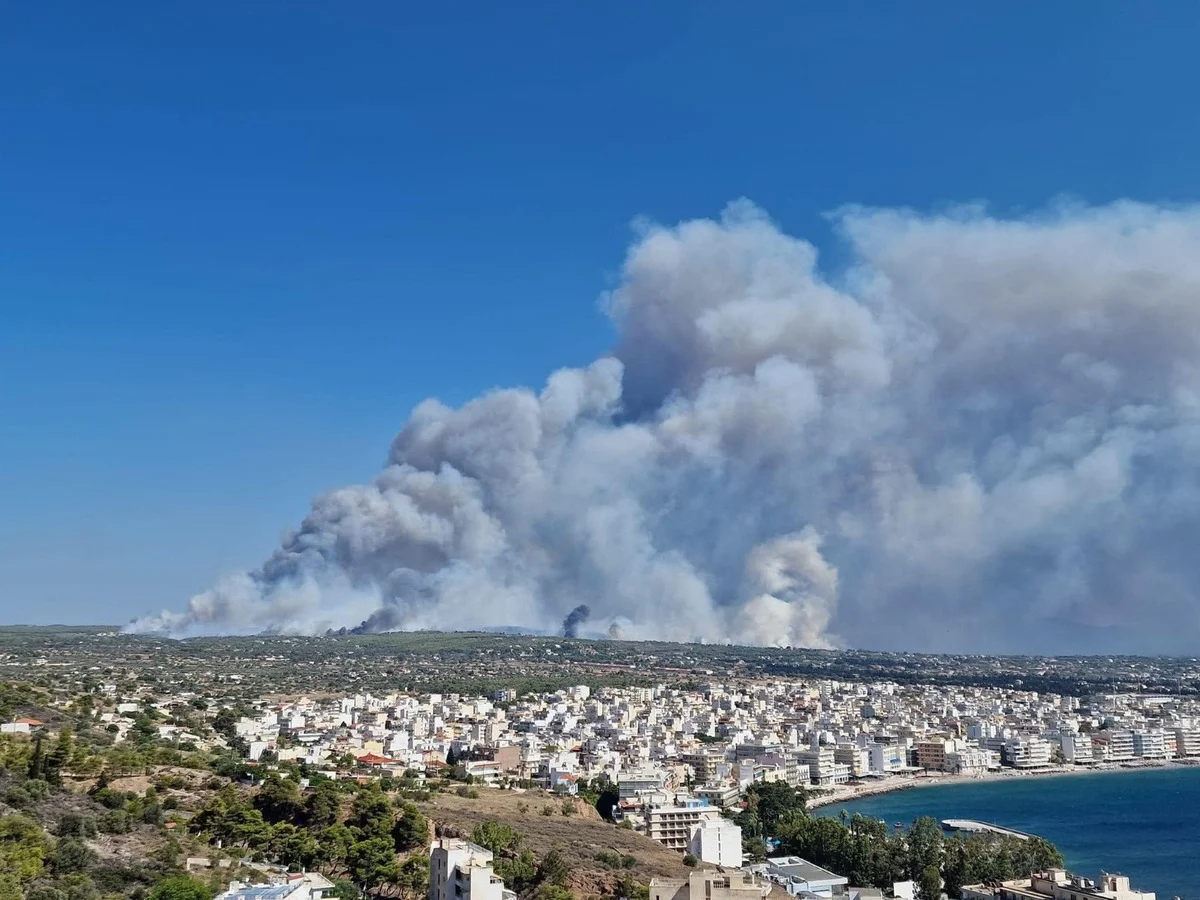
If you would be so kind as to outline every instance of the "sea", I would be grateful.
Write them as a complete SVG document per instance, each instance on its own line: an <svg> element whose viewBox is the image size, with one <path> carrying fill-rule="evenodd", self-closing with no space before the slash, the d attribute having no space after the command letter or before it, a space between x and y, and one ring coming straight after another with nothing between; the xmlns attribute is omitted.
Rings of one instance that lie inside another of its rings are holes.
<svg viewBox="0 0 1200 900"><path fill-rule="evenodd" d="M1102 871L1129 875L1133 889L1156 892L1158 900L1200 900L1200 766L1182 766L1148 770L1126 770L1057 776L1026 776L907 789L820 808L816 814L836 816L844 809L905 826L918 817L975 819L1042 836L1055 844L1063 854L1069 870L1094 879Z"/></svg>

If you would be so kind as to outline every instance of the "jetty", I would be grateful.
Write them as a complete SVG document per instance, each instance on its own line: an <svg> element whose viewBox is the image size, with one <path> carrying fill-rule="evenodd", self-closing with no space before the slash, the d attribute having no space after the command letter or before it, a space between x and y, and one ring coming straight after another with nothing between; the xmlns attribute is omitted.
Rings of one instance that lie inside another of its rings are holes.
<svg viewBox="0 0 1200 900"><path fill-rule="evenodd" d="M1017 838L1024 840L1028 840L1036 836L1030 834L990 823L967 819L946 819L941 822L942 830L973 833L986 832Z"/></svg>

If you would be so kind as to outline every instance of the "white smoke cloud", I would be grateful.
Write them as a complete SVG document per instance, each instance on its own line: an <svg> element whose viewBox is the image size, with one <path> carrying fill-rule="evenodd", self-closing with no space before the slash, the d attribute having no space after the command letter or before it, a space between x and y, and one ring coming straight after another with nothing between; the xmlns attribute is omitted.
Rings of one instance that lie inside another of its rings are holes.
<svg viewBox="0 0 1200 900"><path fill-rule="evenodd" d="M741 200L716 219L642 228L605 306L620 335L611 357L553 374L540 394L524 389L495 391L454 410L432 400L419 405L394 441L384 470L371 482L318 497L305 521L256 572L231 575L178 611L145 617L130 628L182 634L271 630L306 634L359 625L369 630L514 626L552 630L581 603L599 632L618 622L622 636L814 646L857 645L940 649L1193 651L1200 639L1199 562L1192 550L1200 509L1200 211L1124 203L1102 208L1060 207L1027 219L997 219L974 207L939 215L848 207L836 218L853 260L843 272L821 273L813 246L781 232L761 210Z"/></svg>

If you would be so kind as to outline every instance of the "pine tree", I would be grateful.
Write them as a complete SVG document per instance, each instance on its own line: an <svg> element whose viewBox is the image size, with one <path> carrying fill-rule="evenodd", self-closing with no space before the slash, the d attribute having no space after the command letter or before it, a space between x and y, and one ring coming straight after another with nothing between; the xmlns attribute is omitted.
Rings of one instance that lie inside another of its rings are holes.
<svg viewBox="0 0 1200 900"><path fill-rule="evenodd" d="M73 750L73 737L69 727L63 727L53 748L46 758L43 777L52 784L59 785L62 781L61 773L69 761Z"/></svg>
<svg viewBox="0 0 1200 900"><path fill-rule="evenodd" d="M44 766L43 750L42 745L43 738L39 733L35 739L33 754L28 765L27 775L31 779L38 779L42 778Z"/></svg>

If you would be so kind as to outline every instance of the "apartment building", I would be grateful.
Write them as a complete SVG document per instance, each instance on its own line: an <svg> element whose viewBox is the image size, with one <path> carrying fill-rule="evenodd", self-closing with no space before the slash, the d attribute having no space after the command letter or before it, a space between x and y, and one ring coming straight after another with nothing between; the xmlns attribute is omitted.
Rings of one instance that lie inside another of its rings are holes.
<svg viewBox="0 0 1200 900"><path fill-rule="evenodd" d="M428 900L515 900L516 893L506 889L502 880L495 875L492 866L493 854L485 848L461 839L442 839L433 845L430 854L430 876Z"/></svg>
<svg viewBox="0 0 1200 900"><path fill-rule="evenodd" d="M918 741L914 747L914 764L919 768L935 771L945 771L948 745L952 746L951 742L943 738Z"/></svg>
<svg viewBox="0 0 1200 900"><path fill-rule="evenodd" d="M702 822L719 818L719 811L706 803L694 802L686 805L650 808L645 815L645 827L647 836L669 848L682 851L688 849L695 831Z"/></svg>
<svg viewBox="0 0 1200 900"><path fill-rule="evenodd" d="M651 772L632 772L619 776L617 785L620 799L625 800L634 798L641 794L653 793L663 790L666 781L665 773Z"/></svg>
<svg viewBox="0 0 1200 900"><path fill-rule="evenodd" d="M1139 730L1132 733L1133 751L1135 756L1148 759L1163 759L1168 758L1167 744L1164 733L1159 730Z"/></svg>
<svg viewBox="0 0 1200 900"><path fill-rule="evenodd" d="M735 785L721 785L719 786L707 786L694 789L692 793L699 799L707 801L710 805L722 809L731 809L739 804L741 797L741 790Z"/></svg>
<svg viewBox="0 0 1200 900"><path fill-rule="evenodd" d="M826 786L844 783L850 779L851 774L849 765L837 763L835 757L835 747L828 745L820 745L807 749L802 749L796 752L795 759L802 769L807 766L811 783L821 786Z"/></svg>
<svg viewBox="0 0 1200 900"><path fill-rule="evenodd" d="M944 771L961 775L978 775L985 774L993 768L999 767L998 755L991 751L975 747L964 746L946 753Z"/></svg>
<svg viewBox="0 0 1200 900"><path fill-rule="evenodd" d="M882 773L897 772L904 768L905 764L904 754L899 745L894 743L872 743L867 749L870 757L869 770L875 773Z"/></svg>
<svg viewBox="0 0 1200 900"><path fill-rule="evenodd" d="M1105 729L1093 736L1093 740L1099 754L1099 759L1106 762L1116 762L1132 760L1135 755L1134 739L1133 732L1129 730L1113 729Z"/></svg>
<svg viewBox="0 0 1200 900"><path fill-rule="evenodd" d="M1178 756L1200 756L1200 730L1192 729L1182 729L1175 729L1176 745L1176 752Z"/></svg>
<svg viewBox="0 0 1200 900"><path fill-rule="evenodd" d="M742 850L742 829L732 821L719 817L702 820L694 830L689 843L689 852L702 862L729 868L741 868L743 859Z"/></svg>
<svg viewBox="0 0 1200 900"><path fill-rule="evenodd" d="M861 777L871 771L871 759L869 750L848 742L842 742L836 746L834 754L835 764L848 766L852 777Z"/></svg>
<svg viewBox="0 0 1200 900"><path fill-rule="evenodd" d="M1020 769L1043 767L1051 765L1052 748L1048 740L1038 737L1025 737L1023 738L1012 738L1006 741L1002 753L1005 760L1010 766Z"/></svg>
<svg viewBox="0 0 1200 900"><path fill-rule="evenodd" d="M705 785L712 783L717 773L718 768L725 760L724 750L720 748L708 747L703 747L697 750L680 754L679 761L692 767L696 784Z"/></svg>

